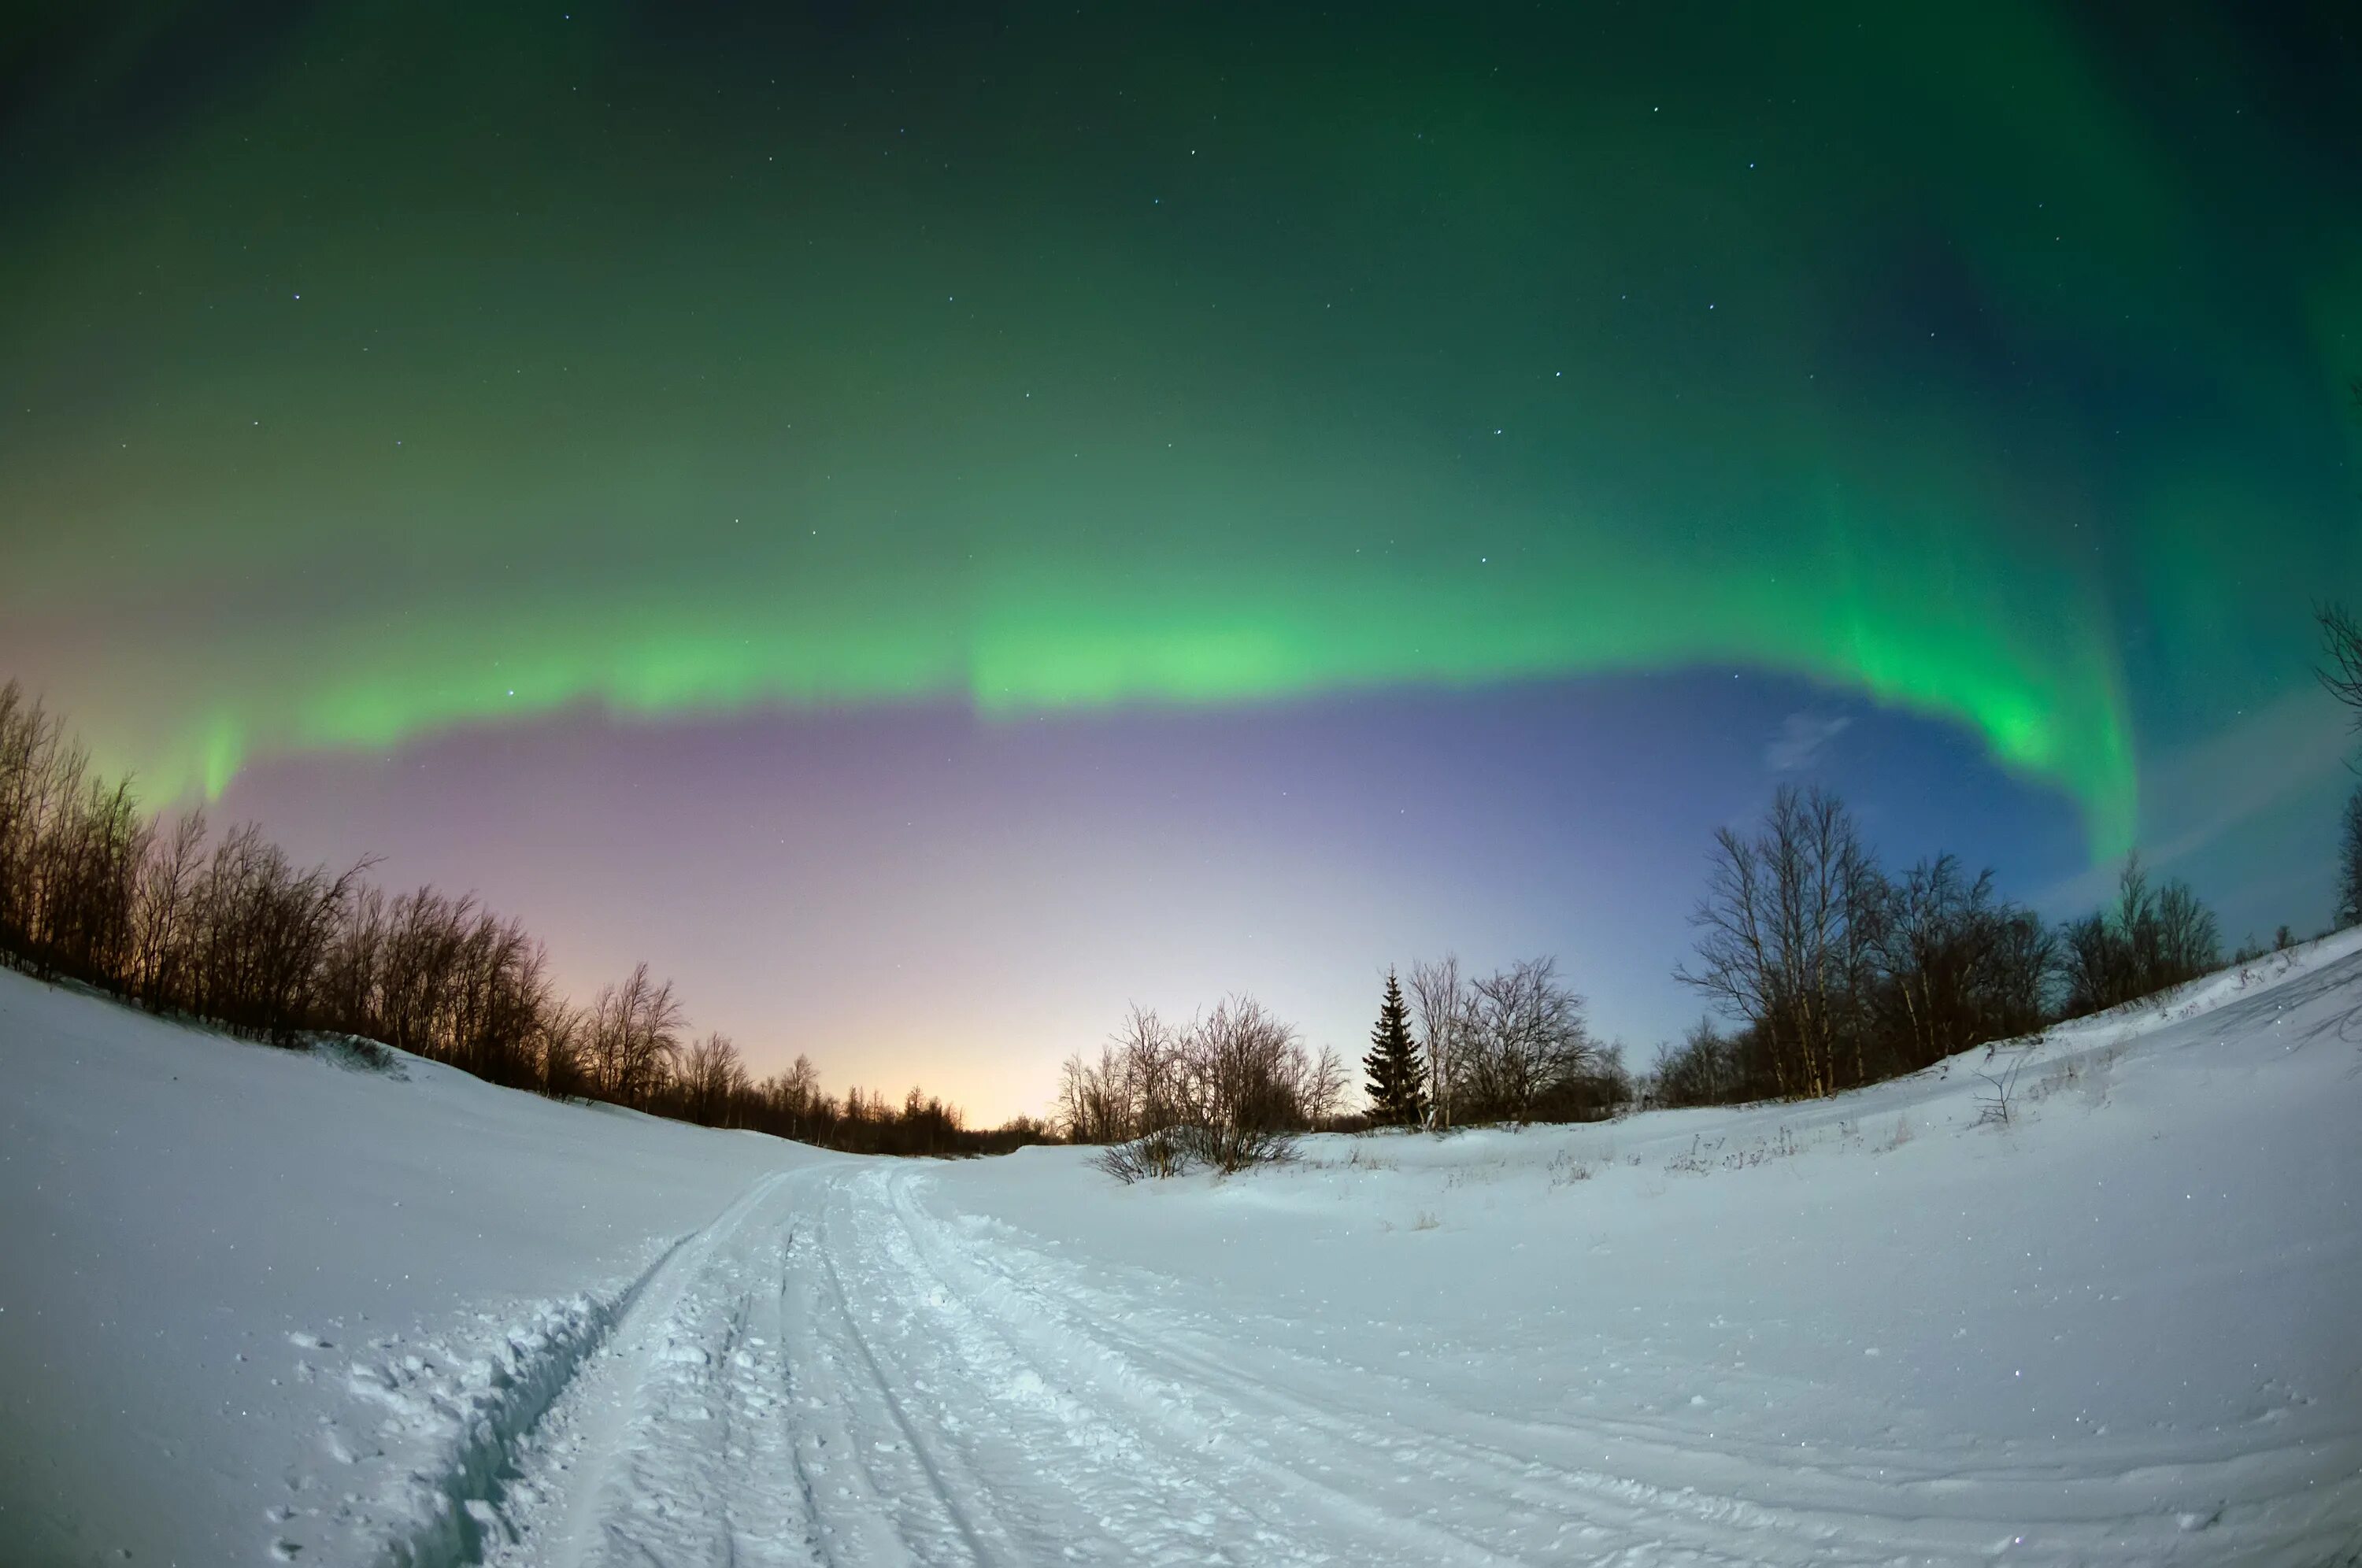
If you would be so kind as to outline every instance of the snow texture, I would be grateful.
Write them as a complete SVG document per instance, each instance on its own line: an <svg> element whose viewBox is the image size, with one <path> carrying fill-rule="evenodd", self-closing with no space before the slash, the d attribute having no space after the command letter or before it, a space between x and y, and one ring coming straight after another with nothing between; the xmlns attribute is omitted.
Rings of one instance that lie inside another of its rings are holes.
<svg viewBox="0 0 2362 1568"><path fill-rule="evenodd" d="M2166 999L1826 1103L1648 1114L1595 1127L1311 1139L1288 1168L1119 1187L1070 1149L952 1165L856 1159L503 1092L418 1060L273 1052L0 975L0 1529L11 1561L576 1565L834 1563L2362 1563L2362 938L2351 934L2193 984ZM2010 1117L1990 1107L2014 1063Z"/></svg>

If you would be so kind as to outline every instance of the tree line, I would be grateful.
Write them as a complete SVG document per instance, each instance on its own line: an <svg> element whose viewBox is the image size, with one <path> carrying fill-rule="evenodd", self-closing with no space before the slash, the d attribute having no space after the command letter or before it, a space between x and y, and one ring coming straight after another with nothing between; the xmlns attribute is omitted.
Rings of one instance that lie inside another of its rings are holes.
<svg viewBox="0 0 2362 1568"><path fill-rule="evenodd" d="M1706 894L1696 906L1697 955L1675 972L1714 1008L1680 1044L1661 1047L1649 1088L1656 1102L1676 1106L1825 1094L1917 1069L1975 1045L2027 1034L2054 1022L2124 1006L2207 974L2223 963L2218 921L2182 880L2154 881L2136 854L2127 857L2108 906L2052 926L1996 893L1990 869L1970 878L1949 854L1919 862L1897 878L1883 872L1835 794L1783 789L1752 834L1725 828L1716 841ZM2315 676L2362 725L2362 622L2333 603L2315 611L2323 653ZM2346 801L2336 852L2332 930L2362 924L2362 786ZM2232 956L2240 965L2295 944L2290 927L2280 924L2268 945L2250 938Z"/></svg>
<svg viewBox="0 0 2362 1568"><path fill-rule="evenodd" d="M2112 906L2054 926L1997 892L1991 870L1970 876L1954 855L1939 854L1894 875L1882 868L1843 801L1831 791L1781 788L1754 832L1721 829L1711 852L1707 889L1693 913L1697 950L1674 976L1707 999L1713 1011L1679 1044L1661 1047L1650 1087L1657 1102L1676 1105L1825 1096L1920 1069L1976 1045L2033 1033L2051 1022L2123 1005L2211 971L2222 963L2216 919L2179 878L2154 884L2136 855L2126 860Z"/></svg>
<svg viewBox="0 0 2362 1568"><path fill-rule="evenodd" d="M1709 1000L1710 1013L1639 1077L1587 1028L1584 1003L1548 956L1472 976L1451 955L1387 973L1363 1067L1363 1107L1346 1107L1347 1075L1333 1050L1308 1051L1294 1031L1251 998L1232 998L1177 1028L1137 1008L1093 1059L1077 1052L1065 1062L1052 1131L1073 1143L1107 1145L1103 1166L1126 1180L1283 1159L1304 1132L1599 1120L1638 1103L1678 1106L1824 1097L1921 1069L1979 1045L2033 1034L2055 1022L2125 1006L2212 972L2223 963L2218 920L2181 879L2154 880L2136 853L2126 859L2106 907L2055 924L2000 894L1990 868L1972 875L1946 852L1891 873L1882 866L1841 799L1827 790L1783 787L1751 832L1727 827L1715 835L1706 889L1692 914L1697 948L1674 977ZM2362 923L2362 790L2357 790L2342 823L2337 924ZM2356 707L2362 713L2362 628L2345 622ZM2295 941L2283 924L2269 947L2249 942L2234 957L2242 964Z"/></svg>
<svg viewBox="0 0 2362 1568"><path fill-rule="evenodd" d="M1661 1048L1650 1089L1659 1102L1676 1106L1832 1092L1919 1068L1970 1046L2029 1033L2050 1023L2127 1005L2210 972L2223 963L2218 921L2182 880L2153 881L2136 854L2127 857L2108 906L2054 926L1995 894L1990 870L1970 879L1950 855L1921 862L1897 878L1882 872L1840 801L1826 791L1783 789L1752 835L1727 829L1717 835L1707 892L1696 908L1697 958L1675 972L1715 1007L1681 1044ZM2313 673L2362 728L2362 621L2334 603L2314 612L2323 654ZM2362 924L2362 786L2347 798L2335 851L2333 930ZM2284 923L2268 944L2250 938L2232 956L2244 965L2296 942Z"/></svg>
<svg viewBox="0 0 2362 1568"><path fill-rule="evenodd" d="M1632 1098L1620 1047L1599 1043L1585 1026L1584 999L1561 980L1554 958L1530 958L1485 977L1463 977L1456 957L1413 965L1409 999L1391 971L1364 1068L1366 1110L1348 1110L1349 1070L1334 1048L1308 1049L1295 1030L1250 996L1231 997L1177 1027L1137 1007L1093 1058L1077 1052L1064 1064L1052 1130L1072 1143L1107 1146L1101 1166L1124 1180L1176 1176L1199 1167L1231 1171L1286 1157L1300 1133L1372 1127L1589 1119L1610 1114Z"/></svg>
<svg viewBox="0 0 2362 1568"><path fill-rule="evenodd" d="M682 999L644 964L581 1005L558 994L544 944L473 897L425 887L392 893L370 881L370 858L342 868L298 865L251 823L215 835L201 810L161 820L142 810L128 778L105 778L62 721L11 681L0 686L0 962L45 980L73 979L164 1015L198 1020L255 1040L292 1046L324 1032L384 1043L507 1087L606 1102L716 1127L745 1128L856 1152L943 1154L1000 1151L1045 1137L1043 1124L1024 1119L993 1131L966 1128L961 1110L915 1088L898 1100L855 1088L839 1098L822 1090L809 1058L757 1080L729 1036L691 1032Z"/></svg>

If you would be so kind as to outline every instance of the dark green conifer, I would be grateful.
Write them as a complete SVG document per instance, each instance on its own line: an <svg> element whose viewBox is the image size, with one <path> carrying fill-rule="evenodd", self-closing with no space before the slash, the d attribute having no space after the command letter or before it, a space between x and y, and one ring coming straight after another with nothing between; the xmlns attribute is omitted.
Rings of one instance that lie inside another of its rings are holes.
<svg viewBox="0 0 2362 1568"><path fill-rule="evenodd" d="M1390 969L1381 1010L1372 1035L1372 1049L1363 1061L1368 1077L1366 1087L1374 1119L1382 1124L1419 1125L1425 1119L1424 1073L1419 1050L1410 1030L1407 1007L1396 976Z"/></svg>

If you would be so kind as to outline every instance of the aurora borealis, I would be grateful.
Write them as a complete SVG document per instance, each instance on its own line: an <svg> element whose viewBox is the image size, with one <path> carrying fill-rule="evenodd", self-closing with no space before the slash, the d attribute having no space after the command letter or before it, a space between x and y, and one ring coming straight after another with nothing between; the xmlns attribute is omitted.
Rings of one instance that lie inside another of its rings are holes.
<svg viewBox="0 0 2362 1568"><path fill-rule="evenodd" d="M419 760L511 759L483 792L602 791L621 752L695 751L750 815L791 754L799 834L837 836L823 805L891 792L855 759L989 754L989 801L967 796L932 865L886 880L902 900L975 902L961 859L1060 789L1052 756L1133 779L1337 723L1464 734L1464 767L1419 766L1416 808L1438 822L1474 808L1502 736L1584 716L1534 768L1661 767L1688 724L1735 725L1758 750L1795 708L1858 714L1849 736L1919 759L1846 782L1858 801L1926 798L1937 752L1976 777L1970 846L2047 884L2202 828L2156 791L2257 716L2304 736L2310 602L2362 590L2349 378L2362 370L2362 40L2344 6L2074 8L1995 1L1953 6L1430 8L511 6L60 7L0 29L0 657L159 796L216 795L329 851L389 847L487 808L420 793ZM1174 866L1276 841L1239 767L1187 827L1084 800L1032 859L1087 881L1101 843L1171 842ZM1562 945L1585 891L1559 876L1512 895L1440 873L1422 894L1421 937L1463 927L1535 951ZM492 901L558 928L579 846L557 835L538 860L473 857ZM1652 795L1686 846L1766 786L1760 773ZM1672 950L1642 976L1569 958L1604 1010L1654 1027ZM582 816L664 838L701 808L646 793ZM672 941L687 919L661 901L611 913L592 945ZM1333 878L1373 842L1291 819L1289 842ZM886 898L833 853L799 867L813 900ZM1642 831L1549 791L1518 809L1579 822L1570 845ZM380 814L292 805L372 767ZM753 988L723 1008L751 1043L797 1032ZM1677 855L1644 900L1676 935L1694 863ZM2252 872L2301 922L2326 900L2278 861ZM2318 810L2321 748L2257 812ZM855 1071L864 1025L847 1002L813 1054ZM671 895L728 924L746 900L711 884ZM1061 904L1077 884L1049 876L1007 915ZM1147 955L1113 994L1168 984ZM1203 889L1162 918L1219 920Z"/></svg>

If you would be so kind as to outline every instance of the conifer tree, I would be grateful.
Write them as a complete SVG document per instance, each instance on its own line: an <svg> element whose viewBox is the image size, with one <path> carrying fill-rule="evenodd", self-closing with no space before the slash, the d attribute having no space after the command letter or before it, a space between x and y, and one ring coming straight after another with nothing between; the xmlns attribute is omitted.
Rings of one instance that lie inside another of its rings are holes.
<svg viewBox="0 0 2362 1568"><path fill-rule="evenodd" d="M1418 1046L1409 1025L1407 1009L1394 971L1390 970L1379 1017L1372 1033L1372 1051L1364 1057L1368 1093L1375 1120L1385 1124L1417 1125L1425 1120L1424 1073Z"/></svg>

